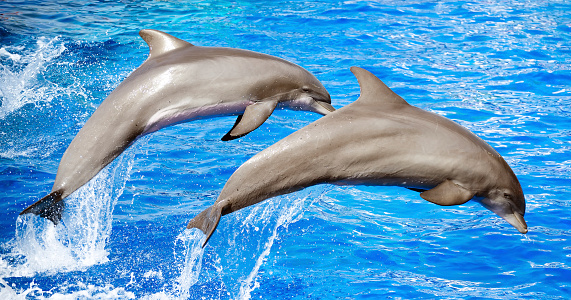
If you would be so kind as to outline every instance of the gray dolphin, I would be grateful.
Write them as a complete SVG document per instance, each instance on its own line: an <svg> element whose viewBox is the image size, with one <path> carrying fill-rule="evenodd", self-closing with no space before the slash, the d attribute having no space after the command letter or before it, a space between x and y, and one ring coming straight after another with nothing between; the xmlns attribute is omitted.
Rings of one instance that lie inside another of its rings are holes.
<svg viewBox="0 0 571 300"><path fill-rule="evenodd" d="M216 228L221 216L225 215L275 196L297 191L306 187L322 183L400 186L421 192L420 196L424 199L443 206L459 205L473 199L503 218L522 233L527 233L527 226L523 217L525 212L525 199L518 179L503 158L490 146L468 130L445 118L410 105L372 74L363 69L352 66L351 70L358 79L361 89L361 95L358 100L302 128L254 156L237 169L228 180L215 203L189 222L187 228L200 228L206 235L206 243Z"/></svg>
<svg viewBox="0 0 571 300"><path fill-rule="evenodd" d="M139 34L149 44L150 52L148 59L125 79L100 105L75 137L62 157L51 193L24 210L21 214L33 213L49 219L57 224L61 217L63 199L93 178L98 172L118 156L138 138L167 126L197 119L225 115L239 115L235 126L221 139L229 140L243 136L260 126L278 106L298 110L306 110L322 114L334 111L328 92L316 78L306 70L288 61L267 55L244 50L227 48L199 47L157 30L141 30Z"/></svg>

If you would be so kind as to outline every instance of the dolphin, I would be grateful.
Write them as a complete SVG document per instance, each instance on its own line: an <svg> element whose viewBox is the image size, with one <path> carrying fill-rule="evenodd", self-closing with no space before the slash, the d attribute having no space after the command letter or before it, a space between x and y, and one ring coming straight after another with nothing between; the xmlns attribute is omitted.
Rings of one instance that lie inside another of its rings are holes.
<svg viewBox="0 0 571 300"><path fill-rule="evenodd" d="M129 75L100 105L74 138L61 159L54 184L50 193L24 210L19 214L33 213L48 219L57 224L61 218L63 199L86 183L140 137L168 126L197 119L226 115L239 115L235 125L221 140L230 140L243 136L260 126L271 114L276 107L310 111L324 115L335 110L331 105L330 95L319 81L305 69L288 61L272 56L240 49L196 46L158 30L142 30L138 33L148 44L150 52L146 61Z"/></svg>
<svg viewBox="0 0 571 300"><path fill-rule="evenodd" d="M410 105L370 72L358 67L351 67L360 85L361 94L358 100L323 117L286 137L252 157L237 169L228 180L214 204L199 214L189 222L187 228L198 228L206 234L205 246L212 235L222 216L272 197L297 191L310 186L323 183L365 185L398 186L418 191L423 199L442 206L459 205L473 199L500 216L522 233L527 233L527 226L523 217L525 212L525 199L518 179L503 158L488 144L465 128L446 118Z"/></svg>

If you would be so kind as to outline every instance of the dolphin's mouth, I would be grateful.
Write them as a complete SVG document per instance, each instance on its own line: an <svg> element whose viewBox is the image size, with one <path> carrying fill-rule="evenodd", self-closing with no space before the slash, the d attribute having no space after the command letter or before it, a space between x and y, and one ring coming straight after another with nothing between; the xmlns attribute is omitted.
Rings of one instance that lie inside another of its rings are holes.
<svg viewBox="0 0 571 300"><path fill-rule="evenodd" d="M520 213L516 212L512 209L511 208L511 213L501 214L497 214L499 215L511 225L517 229L520 233L525 234L528 232L527 226L526 222L524 218Z"/></svg>
<svg viewBox="0 0 571 300"><path fill-rule="evenodd" d="M495 213L506 221L515 228L522 234L526 234L528 231L526 222L522 214L516 211L512 206L512 204L502 206L498 206L494 205L485 198L479 202L485 207Z"/></svg>
<svg viewBox="0 0 571 300"><path fill-rule="evenodd" d="M316 100L315 100L313 106L312 104L312 108L316 111L315 112L319 113L323 115L326 115L331 112L335 111L335 108L329 103L324 101Z"/></svg>
<svg viewBox="0 0 571 300"><path fill-rule="evenodd" d="M513 215L517 221L517 225L510 223L513 226L517 229L520 233L525 234L528 232L526 221L524 219L522 215L516 212L514 212Z"/></svg>

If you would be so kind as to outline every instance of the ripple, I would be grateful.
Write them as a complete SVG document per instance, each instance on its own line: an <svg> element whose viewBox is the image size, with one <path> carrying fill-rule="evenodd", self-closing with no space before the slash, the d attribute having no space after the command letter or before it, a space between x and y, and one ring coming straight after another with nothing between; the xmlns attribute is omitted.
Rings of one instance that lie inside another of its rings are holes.
<svg viewBox="0 0 571 300"><path fill-rule="evenodd" d="M253 298L483 298L566 299L569 279L570 178L571 59L569 5L566 1L482 1L478 2L376 1L317 2L289 1L178 1L127 1L119 2L35 1L0 1L0 71L2 98L0 125L0 185L4 191L0 267L15 267L24 258L9 253L16 225L12 221L23 206L53 182L59 159L73 136L97 106L148 55L148 47L136 34L142 28L159 28L198 45L235 47L276 55L302 65L315 74L331 93L336 108L357 100L360 88L348 68L354 65L367 68L412 104L445 116L465 126L496 148L517 173L526 195L529 233L524 237L499 218L475 203L444 209L420 199L417 194L399 188L318 186L310 191L291 194L232 217L226 216L202 257L202 266L197 283L189 288L191 295L222 300L240 294ZM176 293L177 279L191 278L196 273L184 270L185 248L175 243L188 220L213 202L229 176L246 159L320 116L278 111L256 132L228 144L218 140L234 123L233 117L178 125L152 135L136 152L131 175L122 178L126 185L113 213L113 229L104 248L109 261L72 272L0 279L0 294L29 297L166 298ZM280 214L288 217L278 223Z"/></svg>

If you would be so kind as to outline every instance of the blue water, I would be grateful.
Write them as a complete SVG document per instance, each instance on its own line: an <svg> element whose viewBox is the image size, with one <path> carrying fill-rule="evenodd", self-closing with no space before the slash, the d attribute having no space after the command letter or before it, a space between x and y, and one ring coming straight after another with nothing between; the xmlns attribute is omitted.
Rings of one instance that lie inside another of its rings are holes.
<svg viewBox="0 0 571 300"><path fill-rule="evenodd" d="M423 299L570 299L571 293L571 15L568 1L335 1L311 3L300 1L12 1L0 1L0 250L0 299ZM224 217L205 250L200 250L201 233L185 229L186 222L213 203L231 173L250 157L319 117L315 114L277 110L264 125L247 136L231 142L219 141L236 120L232 117L203 120L163 129L139 141L67 201L63 223L57 226L34 216L17 217L21 210L50 192L61 155L84 123L106 96L147 57L148 48L137 32L145 28L159 29L197 45L234 47L270 54L295 62L316 75L332 95L334 107L341 107L357 99L360 89L349 68L356 65L370 70L410 103L453 119L474 132L499 151L517 174L526 195L529 233L523 236L503 220L474 202L444 209L421 199L417 193L400 188L321 185L270 200Z"/></svg>

